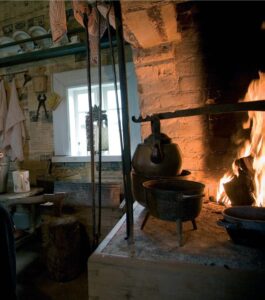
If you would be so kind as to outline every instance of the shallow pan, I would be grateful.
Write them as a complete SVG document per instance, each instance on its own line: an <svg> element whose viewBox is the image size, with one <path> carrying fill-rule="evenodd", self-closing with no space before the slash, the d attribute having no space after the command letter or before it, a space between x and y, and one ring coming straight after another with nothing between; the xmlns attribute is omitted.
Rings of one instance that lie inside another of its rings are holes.
<svg viewBox="0 0 265 300"><path fill-rule="evenodd" d="M224 219L217 222L220 226L225 227L227 231L233 242L243 245L247 246L258 247L265 247L265 207L239 206L234 206L224 210L223 215Z"/></svg>

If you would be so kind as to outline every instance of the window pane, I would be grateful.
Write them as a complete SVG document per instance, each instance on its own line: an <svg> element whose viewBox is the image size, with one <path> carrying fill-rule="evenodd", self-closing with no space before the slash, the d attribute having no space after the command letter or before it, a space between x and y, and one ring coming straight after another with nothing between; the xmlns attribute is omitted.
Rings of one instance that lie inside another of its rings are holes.
<svg viewBox="0 0 265 300"><path fill-rule="evenodd" d="M87 139L86 117L88 110L88 102L87 87L78 87L76 88L72 88L68 90L68 103L70 122L71 155L82 156L88 156ZM121 155L120 144L120 138L119 134L115 92L114 88L114 84L102 84L102 108L103 112L102 121L102 155ZM95 85L91 87L92 93L92 105L98 105L99 101L98 96L98 86ZM95 117L94 122L94 135L95 149L97 152L98 146L98 123ZM106 112L104 118L104 110ZM119 100L120 102L120 95Z"/></svg>
<svg viewBox="0 0 265 300"><path fill-rule="evenodd" d="M88 100L87 93L81 93L83 94L78 94L77 98L78 106L78 112L88 112L89 110L88 104ZM93 98L93 93L92 95L92 100Z"/></svg>
<svg viewBox="0 0 265 300"><path fill-rule="evenodd" d="M87 155L86 146L86 132L85 119L86 113L84 112L82 113L78 113L78 124L77 133L78 141L77 139L78 146L78 150L77 155L82 156Z"/></svg>
<svg viewBox="0 0 265 300"><path fill-rule="evenodd" d="M116 102L116 94L113 86L113 89L108 90L107 93L108 109L115 109L115 111L117 107ZM118 96L119 104L119 108L121 107L120 98L120 90L118 90Z"/></svg>

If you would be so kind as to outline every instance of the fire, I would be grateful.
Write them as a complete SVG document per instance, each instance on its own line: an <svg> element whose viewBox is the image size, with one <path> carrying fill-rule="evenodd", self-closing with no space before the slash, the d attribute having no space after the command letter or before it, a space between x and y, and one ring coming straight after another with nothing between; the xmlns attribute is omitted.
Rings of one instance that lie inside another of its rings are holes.
<svg viewBox="0 0 265 300"><path fill-rule="evenodd" d="M265 206L265 118L265 112L249 111L248 114L248 120L242 125L244 129L250 129L250 139L245 141L244 146L238 149L237 160L234 161L232 168L233 172L227 173L221 178L217 195L217 201L228 205L229 201L224 189L224 185L232 180L235 176L239 177L239 167L235 162L241 158L247 158L251 157L251 163L252 163L251 170L253 171L254 185L254 189L253 196L257 206ZM259 73L259 79L251 81L243 101L250 101L265 100L265 73Z"/></svg>
<svg viewBox="0 0 265 300"><path fill-rule="evenodd" d="M217 198L219 203L220 202L226 205L227 205L231 202L230 201L228 197L225 192L224 185L225 184L233 179L234 175L232 172L228 172L220 179L219 186L217 191L217 195L216 200Z"/></svg>

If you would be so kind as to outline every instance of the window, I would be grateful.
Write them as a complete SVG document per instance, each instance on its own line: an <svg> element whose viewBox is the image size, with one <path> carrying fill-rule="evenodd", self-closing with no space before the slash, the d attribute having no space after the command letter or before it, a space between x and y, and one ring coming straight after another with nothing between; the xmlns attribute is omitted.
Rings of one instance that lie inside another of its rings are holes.
<svg viewBox="0 0 265 300"><path fill-rule="evenodd" d="M89 149L89 143L87 139L89 130L86 122L89 110L88 103L88 91L86 86L82 86L78 87L73 87L68 89L68 108L70 131L70 152L71 156L86 156L90 154ZM115 91L115 87L113 83L102 84L102 155L121 156L119 130L118 124L117 109ZM99 86L94 84L91 88L92 102L92 107L97 108L99 104ZM94 121L94 147L96 152L98 152L98 123ZM118 96L120 93L118 89ZM98 112L95 117L96 120ZM120 96L119 101L120 103Z"/></svg>
<svg viewBox="0 0 265 300"><path fill-rule="evenodd" d="M61 96L62 100L60 104L53 113L54 141L54 148L55 156L52 160L57 162L72 161L90 161L90 153L87 148L87 140L86 117L88 110L88 99L87 92L86 69L76 70L53 74L53 90ZM102 69L102 110L106 112L106 117L102 125L102 156L103 161L120 161L121 159L117 112L115 92L113 80L112 66L104 66ZM133 63L126 63L129 110L130 119L134 115L139 116L137 86ZM137 144L141 142L140 129L140 124L130 121L131 153L133 154ZM92 86L92 99L93 105L98 105L98 95L97 68L91 70ZM97 132L97 126L94 126L95 150L98 151Z"/></svg>

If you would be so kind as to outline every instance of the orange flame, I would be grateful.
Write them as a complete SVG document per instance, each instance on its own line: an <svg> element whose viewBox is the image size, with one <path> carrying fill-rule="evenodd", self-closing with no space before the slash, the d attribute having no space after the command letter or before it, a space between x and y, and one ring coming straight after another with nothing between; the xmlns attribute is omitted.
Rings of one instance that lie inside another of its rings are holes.
<svg viewBox="0 0 265 300"><path fill-rule="evenodd" d="M237 158L246 157L251 155L253 159L254 180L255 179L254 186L255 184L254 196L257 206L265 206L265 141L265 112L257 111L248 111L248 120L242 125L244 129L251 128L250 140L246 140L244 146L238 150ZM260 72L259 75L260 78L251 82L248 88L248 90L243 101L250 101L265 100L265 73ZM224 184L232 180L234 175L238 176L237 166L233 162L233 173L225 174L223 178L220 181L220 185L217 194L217 201L227 204L228 203L226 197L223 185Z"/></svg>
<svg viewBox="0 0 265 300"><path fill-rule="evenodd" d="M230 201L228 197L225 192L224 188L224 184L231 181L233 178L234 174L232 172L228 172L220 179L219 186L217 191L217 195L216 199L217 199L219 203L223 203L225 205L229 205L230 203Z"/></svg>

